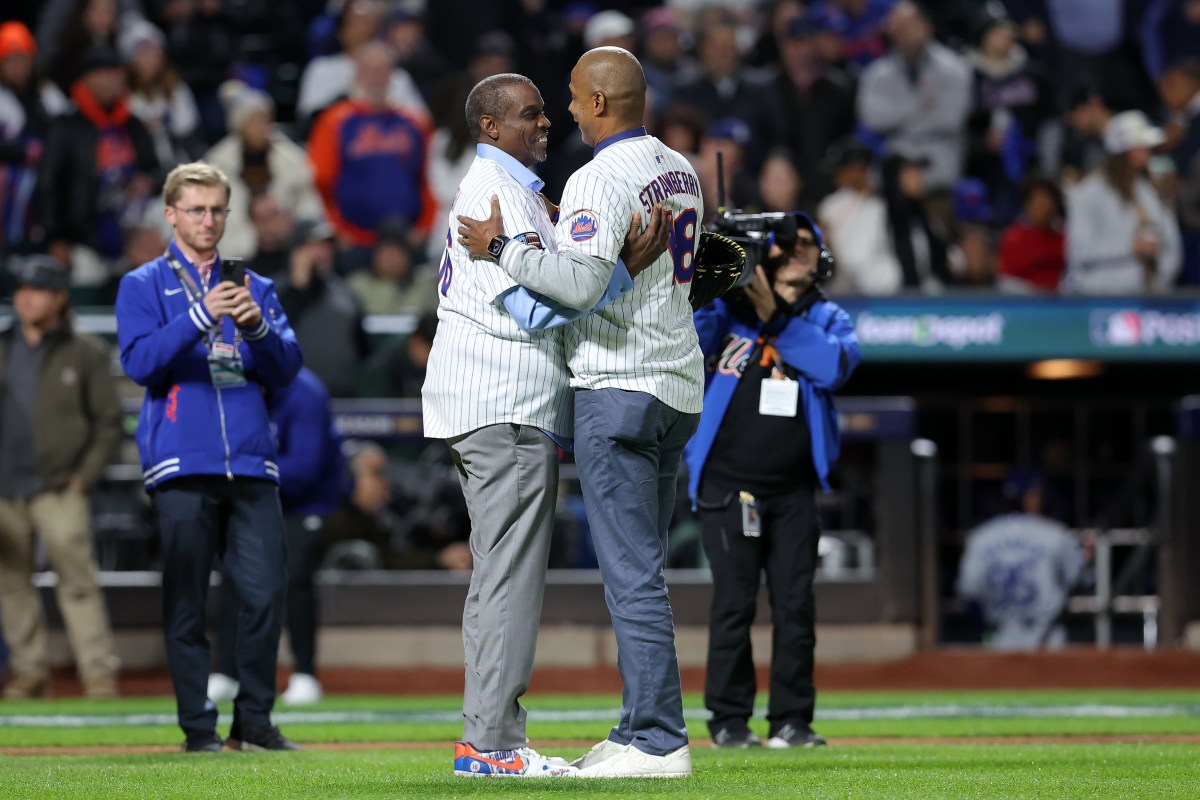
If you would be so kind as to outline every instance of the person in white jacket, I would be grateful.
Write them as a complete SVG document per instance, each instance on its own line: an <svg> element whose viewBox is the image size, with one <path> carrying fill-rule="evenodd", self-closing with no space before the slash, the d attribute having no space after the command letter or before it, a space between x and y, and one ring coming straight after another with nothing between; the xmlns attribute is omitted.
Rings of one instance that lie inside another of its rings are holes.
<svg viewBox="0 0 1200 800"><path fill-rule="evenodd" d="M1146 174L1152 149L1163 143L1164 135L1139 111L1126 111L1112 117L1104 131L1104 145L1108 156L1105 164L1067 192L1067 271L1062 285L1063 291L1090 294L1134 294L1169 291L1180 270L1182 253L1177 217L1163 203Z"/></svg>
<svg viewBox="0 0 1200 800"><path fill-rule="evenodd" d="M859 142L849 142L842 145L836 153L834 163L834 180L837 190L825 198L818 207L817 216L833 251L837 253L837 270L829 291L839 294L887 295L901 291L903 283L903 271L891 245L886 206L883 200L873 189L871 177L872 152Z"/></svg>
<svg viewBox="0 0 1200 800"><path fill-rule="evenodd" d="M219 168L230 178L231 186L228 215L222 250L231 256L251 258L257 250L257 237L249 215L251 196L264 192L274 195L294 219L324 220L324 210L314 185L311 167L305 150L276 129L274 123L274 105L270 96L239 81L229 81L221 87L221 97L226 106L229 134L210 149L202 160Z"/></svg>

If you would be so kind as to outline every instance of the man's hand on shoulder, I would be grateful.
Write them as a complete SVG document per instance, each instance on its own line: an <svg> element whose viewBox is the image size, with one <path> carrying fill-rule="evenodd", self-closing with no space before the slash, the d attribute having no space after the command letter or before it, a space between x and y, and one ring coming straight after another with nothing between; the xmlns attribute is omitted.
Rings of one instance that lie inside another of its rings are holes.
<svg viewBox="0 0 1200 800"><path fill-rule="evenodd" d="M629 230L620 255L632 279L656 260L668 248L672 222L672 213L663 205L656 205L651 212L649 222L644 231L641 228L641 212L634 212Z"/></svg>
<svg viewBox="0 0 1200 800"><path fill-rule="evenodd" d="M456 217L460 225L457 230L459 237L459 241L468 251L473 260L489 258L488 246L492 239L503 234L504 230L499 200L495 194L491 199L491 209L490 216L485 220L477 220L460 215Z"/></svg>

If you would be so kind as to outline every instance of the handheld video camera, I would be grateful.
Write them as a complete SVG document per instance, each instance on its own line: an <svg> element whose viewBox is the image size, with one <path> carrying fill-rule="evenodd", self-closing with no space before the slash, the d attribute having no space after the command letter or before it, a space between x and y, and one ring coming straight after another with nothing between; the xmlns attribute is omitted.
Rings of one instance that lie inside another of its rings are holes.
<svg viewBox="0 0 1200 800"><path fill-rule="evenodd" d="M731 239L743 247L747 255L747 266L734 287L743 287L752 282L755 274L755 265L767 265L767 255L772 244L778 244L785 252L790 252L795 246L799 224L796 214L785 212L746 213L739 209L728 209L725 205L725 192L722 154L717 152L718 201L718 217L709 224L710 229ZM832 254L822 245L813 273L814 285L818 285L832 277L834 270L834 260Z"/></svg>

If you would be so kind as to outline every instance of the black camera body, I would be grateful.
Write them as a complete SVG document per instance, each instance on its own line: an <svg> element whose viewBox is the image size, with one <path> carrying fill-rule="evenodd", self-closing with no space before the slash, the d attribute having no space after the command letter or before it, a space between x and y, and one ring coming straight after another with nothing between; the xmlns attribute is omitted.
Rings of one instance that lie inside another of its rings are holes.
<svg viewBox="0 0 1200 800"><path fill-rule="evenodd" d="M777 244L785 251L791 251L795 246L799 224L796 214L785 212L746 213L740 210L735 209L724 211L708 225L712 230L729 238L741 245L747 254L747 266L735 286L746 286L753 280L756 266L761 264L768 269L766 256L772 244ZM814 284L820 284L832 277L834 269L834 261L831 253L822 245L813 275Z"/></svg>

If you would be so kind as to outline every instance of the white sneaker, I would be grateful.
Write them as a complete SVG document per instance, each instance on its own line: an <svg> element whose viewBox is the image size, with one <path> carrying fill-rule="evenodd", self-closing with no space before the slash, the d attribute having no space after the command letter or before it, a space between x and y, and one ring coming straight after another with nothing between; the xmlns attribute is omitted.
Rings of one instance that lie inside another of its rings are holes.
<svg viewBox="0 0 1200 800"><path fill-rule="evenodd" d="M562 759L545 757L528 747L501 751L480 751L469 743L457 742L455 748L454 775L470 777L504 777L527 778L550 777L574 777L579 771Z"/></svg>
<svg viewBox="0 0 1200 800"><path fill-rule="evenodd" d="M315 704L323 698L323 690L317 679L312 675L300 673L296 673L291 676L287 688L280 698L284 705L294 706Z"/></svg>
<svg viewBox="0 0 1200 800"><path fill-rule="evenodd" d="M622 753L580 771L577 777L590 778L646 777L653 778L686 777L692 774L690 751L687 744L664 756L659 756L647 754L631 746Z"/></svg>
<svg viewBox="0 0 1200 800"><path fill-rule="evenodd" d="M220 673L213 673L209 676L206 693L208 698L215 703L236 699L239 689L239 682L231 677Z"/></svg>
<svg viewBox="0 0 1200 800"><path fill-rule="evenodd" d="M593 746L586 754L570 763L581 770L593 766L623 753L628 749L630 745L621 745L609 739L605 739Z"/></svg>

